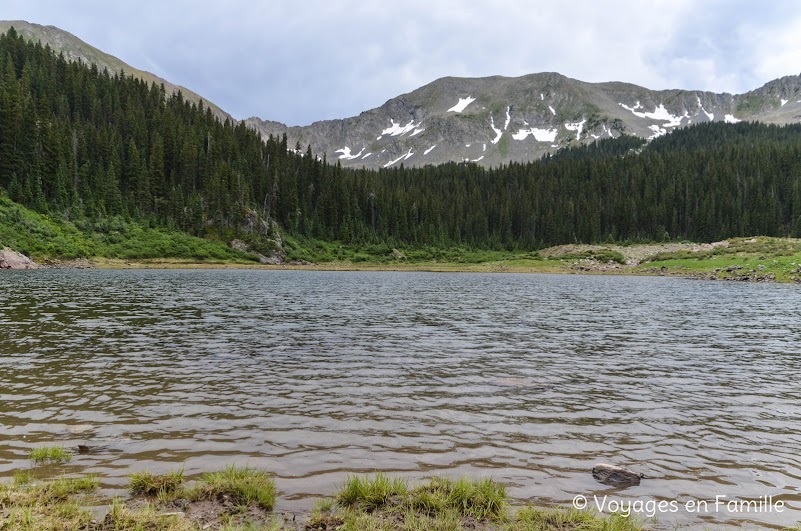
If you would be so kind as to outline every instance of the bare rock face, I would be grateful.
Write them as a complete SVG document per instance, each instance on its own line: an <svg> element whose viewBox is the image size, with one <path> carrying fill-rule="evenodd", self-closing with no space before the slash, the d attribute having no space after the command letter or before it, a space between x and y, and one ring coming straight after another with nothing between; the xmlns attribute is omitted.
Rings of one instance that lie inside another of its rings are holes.
<svg viewBox="0 0 801 531"><path fill-rule="evenodd" d="M598 464L593 467L592 472L594 479L605 484L620 487L627 487L639 485L641 480L645 475L618 466L607 464Z"/></svg>
<svg viewBox="0 0 801 531"><path fill-rule="evenodd" d="M230 242L230 246L234 249L246 253L251 252L249 247L243 240L235 239Z"/></svg>
<svg viewBox="0 0 801 531"><path fill-rule="evenodd" d="M300 143L300 156L309 144L314 155L354 168L394 168L467 161L486 166L531 161L562 148L590 143L600 139L616 138L624 134L650 139L665 135L678 128L709 122L759 121L777 124L798 123L801 119L801 76L788 76L772 81L753 91L737 95L690 90L654 90L619 82L589 83L552 73L539 73L513 78L496 76L484 78L443 78L390 100L380 107L350 118L319 121L307 126L290 126L253 117L244 122L266 138L270 135L281 139L285 133L290 149Z"/></svg>
<svg viewBox="0 0 801 531"><path fill-rule="evenodd" d="M0 252L0 269L39 269L42 267L27 257L8 248L3 248Z"/></svg>

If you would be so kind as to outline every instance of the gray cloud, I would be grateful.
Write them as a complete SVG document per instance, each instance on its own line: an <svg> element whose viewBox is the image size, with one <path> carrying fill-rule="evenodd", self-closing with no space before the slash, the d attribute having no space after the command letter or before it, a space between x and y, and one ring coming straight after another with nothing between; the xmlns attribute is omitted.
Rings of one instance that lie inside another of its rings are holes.
<svg viewBox="0 0 801 531"><path fill-rule="evenodd" d="M559 4L514 0L381 2L360 0L285 2L227 1L121 2L30 0L4 0L4 16L59 26L127 62L195 90L239 118L255 115L292 124L305 124L315 120L351 116L443 76L519 75L550 70L588 81L622 80L656 88L692 88L736 92L752 89L774 77L798 72L794 49L801 6L788 0L763 7L744 0L707 2L622 0L606 2L583 0Z"/></svg>

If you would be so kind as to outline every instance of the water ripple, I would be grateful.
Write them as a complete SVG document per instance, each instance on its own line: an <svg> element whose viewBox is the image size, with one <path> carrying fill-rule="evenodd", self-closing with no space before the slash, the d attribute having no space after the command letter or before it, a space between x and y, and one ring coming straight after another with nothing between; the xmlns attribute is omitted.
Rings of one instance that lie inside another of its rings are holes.
<svg viewBox="0 0 801 531"><path fill-rule="evenodd" d="M801 390L801 293L794 286L738 285L653 278L401 273L339 273L275 271L44 271L2 273L0 282L0 473L3 477L24 466L29 449L43 443L108 445L102 453L77 456L74 465L110 478L108 487L120 487L131 469L157 469L184 464L188 476L234 463L266 467L280 478L283 509L308 508L312 497L329 494L349 473L387 470L412 479L441 474L490 475L509 484L514 498L567 503L576 495L611 494L629 498L714 500L716 494L749 498L770 494L788 504L785 513L750 515L746 521L762 525L791 525L801 518ZM647 473L642 485L622 492L597 484L587 472L597 461L619 462ZM743 524L742 515L724 513L677 516L692 524Z"/></svg>

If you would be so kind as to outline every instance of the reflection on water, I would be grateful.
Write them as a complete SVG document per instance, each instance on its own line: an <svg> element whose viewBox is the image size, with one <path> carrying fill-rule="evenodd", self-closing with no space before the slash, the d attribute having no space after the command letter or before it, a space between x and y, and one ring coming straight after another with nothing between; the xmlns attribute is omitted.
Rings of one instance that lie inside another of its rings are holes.
<svg viewBox="0 0 801 531"><path fill-rule="evenodd" d="M683 511L661 517L662 522L794 524L801 515L801 291L792 286L739 285L656 278L400 273L220 271L71 271L3 272L0 276L0 477L27 466L27 451L40 444L101 445L97 453L76 456L69 470L97 471L119 489L131 469L163 470L184 464L188 476L235 463L266 468L276 474L281 496L279 509L307 509L313 496L329 494L350 473L383 470L414 479L436 475L489 475L508 484L515 499L569 503L575 495L615 495L619 499L714 500L716 495L747 498L770 495L788 505L784 513L737 515L722 511L692 516ZM640 486L621 491L596 483L589 472L598 461L625 465L648 475Z"/></svg>

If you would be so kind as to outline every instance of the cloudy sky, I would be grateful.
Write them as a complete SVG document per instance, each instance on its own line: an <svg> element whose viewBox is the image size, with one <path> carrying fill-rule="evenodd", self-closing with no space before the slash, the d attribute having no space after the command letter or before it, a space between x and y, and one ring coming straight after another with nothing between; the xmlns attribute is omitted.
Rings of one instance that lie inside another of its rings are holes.
<svg viewBox="0 0 801 531"><path fill-rule="evenodd" d="M679 88L738 93L753 89L772 79L801 72L801 3L794 0L760 3L750 0L575 0L567 2L528 0L404 0L396 2L372 0L195 0L191 1L1 0L0 17L58 26L132 65L188 87L239 118L254 116L300 126L316 120L353 116L443 76L513 76L552 70L584 81L626 81L656 89Z"/></svg>

